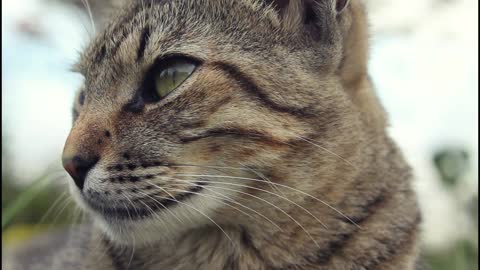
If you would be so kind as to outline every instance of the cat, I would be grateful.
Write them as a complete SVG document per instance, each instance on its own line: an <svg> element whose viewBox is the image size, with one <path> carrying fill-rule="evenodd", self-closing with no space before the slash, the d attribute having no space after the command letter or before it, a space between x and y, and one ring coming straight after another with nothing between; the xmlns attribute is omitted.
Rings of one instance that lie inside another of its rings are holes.
<svg viewBox="0 0 480 270"><path fill-rule="evenodd" d="M46 236L17 251L3 264L12 269L278 269L384 269L407 270L416 269L419 255L418 245L421 216L412 183L411 171L401 152L387 134L387 115L376 96L368 71L368 28L364 4L358 0L145 0L127 2L83 52L75 69L86 78L75 100L73 126L65 145L63 156L64 167L71 176L70 191L77 204L90 215L89 222L68 231Z"/></svg>

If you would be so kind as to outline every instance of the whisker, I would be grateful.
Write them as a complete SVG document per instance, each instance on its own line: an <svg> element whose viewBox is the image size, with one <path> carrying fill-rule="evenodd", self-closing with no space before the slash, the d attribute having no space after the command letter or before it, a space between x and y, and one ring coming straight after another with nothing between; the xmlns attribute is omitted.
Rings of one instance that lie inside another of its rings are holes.
<svg viewBox="0 0 480 270"><path fill-rule="evenodd" d="M71 200L67 200L64 204L60 211L60 212L57 213L54 219L51 224L51 225L55 225L59 217L71 202L72 203L74 202ZM68 199L70 199L69 197Z"/></svg>
<svg viewBox="0 0 480 270"><path fill-rule="evenodd" d="M356 168L353 164L346 159L339 155L331 151L315 142L309 139L298 135L293 135L300 139L313 145L335 156L354 168Z"/></svg>
<svg viewBox="0 0 480 270"><path fill-rule="evenodd" d="M173 216L181 223L182 223L182 222L178 216L171 210L163 204L150 195L140 191L138 191L139 193L144 195L150 198L160 205L160 206L166 210Z"/></svg>
<svg viewBox="0 0 480 270"><path fill-rule="evenodd" d="M94 35L96 35L96 27L93 18L93 16L90 5L88 1L89 0L82 0L82 2L84 5L87 11L91 24Z"/></svg>
<svg viewBox="0 0 480 270"><path fill-rule="evenodd" d="M347 216L337 209L324 201L308 193L286 185L278 183L272 182L270 182L274 185L281 187L286 188L290 190L298 192L323 204L336 212L343 217L350 221L351 223L360 228L361 227L357 224ZM229 176L221 175L212 175L190 174L175 174L178 176L202 177L219 178L228 178L242 180L247 180L266 183L266 181L264 180L252 178L244 177Z"/></svg>
<svg viewBox="0 0 480 270"><path fill-rule="evenodd" d="M135 238L133 237L131 237L133 245L132 246L132 251L129 262L127 265L126 269L129 269L133 259L135 251Z"/></svg>
<svg viewBox="0 0 480 270"><path fill-rule="evenodd" d="M79 224L80 219L81 215L81 212L79 208L75 207L72 213L72 217L73 216L71 220L71 224Z"/></svg>
<svg viewBox="0 0 480 270"><path fill-rule="evenodd" d="M43 223L53 209L56 208L61 201L64 201L69 199L67 195L67 191L64 191L52 204L42 216L42 217L38 223L37 223L38 225L43 224Z"/></svg>
<svg viewBox="0 0 480 270"><path fill-rule="evenodd" d="M172 189L170 188L171 191L173 191L185 193L194 194L202 197L211 198L216 201L222 204L229 206L238 211L244 214L253 219L253 216L247 213L240 209L236 208L236 207L229 204L222 199L216 196L205 194L198 192L189 191L177 189ZM201 185L196 184L199 186Z"/></svg>
<svg viewBox="0 0 480 270"><path fill-rule="evenodd" d="M140 200L139 202L145 206L149 211L151 214L156 216L158 220L162 220L160 216L150 207L142 201ZM141 193L144 195L147 195L143 193Z"/></svg>
<svg viewBox="0 0 480 270"><path fill-rule="evenodd" d="M264 176L264 175L249 167L244 165L240 162L239 164L240 164L244 167L248 169L259 177L268 182L270 186L278 192L282 194L284 196L286 196L283 192L279 190L277 186L274 185L272 181L268 178Z"/></svg>
<svg viewBox="0 0 480 270"><path fill-rule="evenodd" d="M244 205L241 203L229 198L221 193L213 190L211 188L204 186L203 187L203 188L212 192L214 192L214 193L224 197L231 202L239 205L251 211L265 219L271 223L275 226L281 231L283 231L277 224L261 213L249 207ZM198 185L197 183L196 185Z"/></svg>
<svg viewBox="0 0 480 270"><path fill-rule="evenodd" d="M320 145L316 142L310 139L296 134L290 130L286 130L288 131L294 136L297 138L309 143L321 149L330 154L335 156L354 168L356 168L353 164L346 159L328 149L323 146ZM294 146L290 143L286 142L281 142L285 144L293 147ZM251 133L251 134L253 137L258 136L258 134ZM232 134L238 134L234 132L233 132L229 132Z"/></svg>
<svg viewBox="0 0 480 270"><path fill-rule="evenodd" d="M133 220L130 214L128 206L124 203L126 202L122 202L127 212L127 214L129 217L130 221L134 221ZM132 206L135 210L135 206L133 205Z"/></svg>
<svg viewBox="0 0 480 270"><path fill-rule="evenodd" d="M190 205L183 202L179 201L174 198L169 198L161 196L155 196L161 199L169 200L174 201L177 203L187 206L187 207L192 209L202 215L206 218L210 220L212 223L218 227L231 243L234 248L237 248L236 244L233 241L228 235L223 228L219 225L210 217L206 214L194 207Z"/></svg>
<svg viewBox="0 0 480 270"><path fill-rule="evenodd" d="M238 208L227 203L221 199L219 197L207 194L196 192L187 191L174 189L169 189L171 190L179 192L183 192L197 195L209 198L213 198L213 199L226 205L231 207L236 210L253 219L255 218L253 216ZM281 231L283 230L279 227L279 226L259 212L248 207L231 199L230 199L226 196L222 194L225 200L226 198L229 202L237 204L249 210L250 210L264 218L275 226ZM197 186L201 186L203 188L207 190L209 190L215 193L219 194L221 193L213 191L210 189L205 187L194 183L191 183Z"/></svg>
<svg viewBox="0 0 480 270"><path fill-rule="evenodd" d="M246 193L241 191L228 188L213 186L212 188L222 189L240 193L257 199L262 201L268 204L282 212L284 214L292 220L301 228L302 228L316 245L319 246L318 244L308 231L294 218L289 214L282 209L270 202L264 199L259 197L252 194ZM181 181L183 181L191 183L191 181L183 180ZM223 184L227 184L229 183L219 182ZM210 181L202 181L205 182L212 182ZM179 181L179 179L172 179ZM196 181L199 182L201 181Z"/></svg>
<svg viewBox="0 0 480 270"><path fill-rule="evenodd" d="M168 228L167 224L166 224L165 220L164 220L150 207L146 204L140 200L140 204L141 203L148 209L151 214L155 216L155 219L159 221L163 224L164 228ZM148 196L148 195L144 193L140 193L146 196ZM164 207L163 204L160 203L161 206ZM159 203L156 199L155 201ZM153 198L149 196L149 197L153 199Z"/></svg>
<svg viewBox="0 0 480 270"><path fill-rule="evenodd" d="M203 180L194 180L197 182L213 183L231 185L236 186L249 188L269 193L285 200L295 205L300 208L306 212L315 219L323 226L327 229L328 229L325 224L309 211L303 207L292 201L287 198L281 196L272 192L266 191L268 190L261 189L246 185L232 183L224 182L213 181ZM177 179L173 179L175 180L185 182L190 182L192 181Z"/></svg>
<svg viewBox="0 0 480 270"><path fill-rule="evenodd" d="M223 187L213 186L212 188L227 190L240 193L257 199L262 201L268 204L282 212L284 214L297 224L311 239L315 244L318 247L320 247L316 240L313 237L304 227L301 223L298 222L298 221L285 211L272 203L264 199L259 197L252 194L251 194L237 190L232 189Z"/></svg>
<svg viewBox="0 0 480 270"><path fill-rule="evenodd" d="M203 180L194 180L197 182L206 183L221 184L230 185L249 188L255 189L261 191L267 192L280 198L284 199L293 204L299 207L306 212L311 216L317 220L323 227L328 230L328 229L325 224L309 211L303 207L292 201L277 194L261 189L246 185L224 182L213 181ZM270 202L264 199L261 199L261 200L266 202L280 210L294 220L290 215L289 215L282 209L277 206L275 206ZM183 182L191 182L191 181L172 178L172 179ZM248 194L257 198L260 199L259 197L253 195L248 193L246 193L240 192L243 194ZM237 192L239 192L239 191L231 189L227 189ZM299 224L297 225L299 225L303 228L304 227Z"/></svg>
<svg viewBox="0 0 480 270"><path fill-rule="evenodd" d="M243 167L220 166L206 165L185 164L180 164L170 165L170 167L192 167L211 168L222 173L226 173L220 170L221 169L228 169L244 171L252 172L253 173L264 180L273 184L273 182L269 179L259 172L241 163L240 163ZM272 184L272 188L275 188L278 192L282 193L278 188L273 185Z"/></svg>
<svg viewBox="0 0 480 270"><path fill-rule="evenodd" d="M139 213L136 207L135 206L135 205L126 194L122 193L120 194L124 196L123 197L127 199L127 200L133 208L137 215L138 217L139 215ZM128 211L128 207L127 210L127 214L131 217Z"/></svg>

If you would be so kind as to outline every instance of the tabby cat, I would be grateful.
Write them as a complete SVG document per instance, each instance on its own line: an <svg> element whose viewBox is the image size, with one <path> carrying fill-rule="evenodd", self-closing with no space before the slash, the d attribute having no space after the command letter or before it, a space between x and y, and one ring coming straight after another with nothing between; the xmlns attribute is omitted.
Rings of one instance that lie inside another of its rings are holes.
<svg viewBox="0 0 480 270"><path fill-rule="evenodd" d="M374 269L409 270L417 267L420 214L415 194L411 186L411 172L400 151L388 136L386 115L375 94L367 70L368 46L367 20L361 0L130 0L83 52L75 69L86 78L75 102L73 126L64 148L63 165L72 178L70 190L77 204L89 214L90 220L87 224L35 241L27 247L18 250L3 264L12 269L239 269L243 270L332 269Z"/></svg>

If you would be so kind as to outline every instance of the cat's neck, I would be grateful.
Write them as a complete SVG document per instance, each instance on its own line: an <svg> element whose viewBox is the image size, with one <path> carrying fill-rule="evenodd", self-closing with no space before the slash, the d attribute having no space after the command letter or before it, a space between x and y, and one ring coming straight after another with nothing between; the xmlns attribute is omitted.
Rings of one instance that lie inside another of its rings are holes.
<svg viewBox="0 0 480 270"><path fill-rule="evenodd" d="M310 216L306 211L299 209L289 212L292 218L299 222L282 223L282 231L268 230L268 224L264 223L254 229L243 231L246 245L265 262L275 269L414 269L416 249L416 240L419 228L420 216L414 193L409 186L410 174L401 157L397 157L396 149L384 154L389 155L388 162L379 160L371 165L371 169L361 173L352 181L345 185L340 184L330 189L328 194L317 194L328 206L310 198L300 205L312 214L319 218L320 222ZM341 193L343 197L334 196ZM300 228L299 223L306 229Z"/></svg>

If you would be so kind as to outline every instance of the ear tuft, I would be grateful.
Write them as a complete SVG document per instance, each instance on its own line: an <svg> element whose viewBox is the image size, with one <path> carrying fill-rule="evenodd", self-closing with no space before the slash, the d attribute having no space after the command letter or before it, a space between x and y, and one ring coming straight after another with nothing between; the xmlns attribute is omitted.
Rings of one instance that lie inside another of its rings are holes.
<svg viewBox="0 0 480 270"><path fill-rule="evenodd" d="M284 28L289 30L294 31L303 25L309 25L313 22L317 22L319 20L325 20L326 17L338 15L344 12L350 4L350 0L263 0L263 3L273 8L278 14Z"/></svg>
<svg viewBox="0 0 480 270"><path fill-rule="evenodd" d="M273 7L279 12L280 12L285 9L288 5L290 1L288 0L265 0L265 2L267 5L271 5Z"/></svg>
<svg viewBox="0 0 480 270"><path fill-rule="evenodd" d="M335 10L337 13L338 14L342 13L348 6L350 1L351 0L336 0L335 6Z"/></svg>
<svg viewBox="0 0 480 270"><path fill-rule="evenodd" d="M264 0L264 3L270 6L275 9L278 14L284 28L289 30L294 31L300 27L304 18L304 0Z"/></svg>

